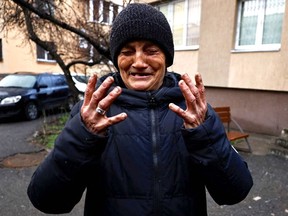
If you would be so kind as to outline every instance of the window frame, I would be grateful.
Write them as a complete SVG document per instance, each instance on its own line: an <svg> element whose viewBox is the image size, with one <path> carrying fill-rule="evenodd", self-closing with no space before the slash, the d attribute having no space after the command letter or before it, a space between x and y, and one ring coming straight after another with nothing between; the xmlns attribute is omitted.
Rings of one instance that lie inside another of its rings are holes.
<svg viewBox="0 0 288 216"><path fill-rule="evenodd" d="M115 18L120 12L122 9L122 7L120 5L116 4L111 1L103 0L89 0L88 3L88 10L89 22L94 22L109 25L111 25ZM108 11L106 10L107 8L108 10Z"/></svg>
<svg viewBox="0 0 288 216"><path fill-rule="evenodd" d="M35 0L34 5L35 8L43 13L44 12L52 16L54 16L55 12L54 0L44 0L46 1L40 0Z"/></svg>
<svg viewBox="0 0 288 216"><path fill-rule="evenodd" d="M3 45L2 38L0 38L0 61L3 61Z"/></svg>
<svg viewBox="0 0 288 216"><path fill-rule="evenodd" d="M255 37L255 44L251 45L239 45L240 41L241 25L242 21L243 5L245 1L250 1L248 0L238 0L237 3L237 21L236 30L235 47L235 51L276 51L280 50L281 46L282 34L282 30L281 33L281 38L279 43L269 44L263 44L264 26L264 22L266 13L266 7L261 8L260 12L257 16L257 23ZM259 0L264 2L261 3L267 4L267 0ZM285 9L285 5L283 15L284 17ZM283 22L281 23L282 27L280 28L283 28ZM262 2L258 3L259 4Z"/></svg>
<svg viewBox="0 0 288 216"><path fill-rule="evenodd" d="M56 61L56 60L52 58L52 56L48 53L50 52L44 49L40 46L37 43L36 45L36 51L37 61L40 62L46 62L55 63ZM44 58L42 58L42 56L43 54ZM39 53L39 52L43 52L44 53Z"/></svg>
<svg viewBox="0 0 288 216"><path fill-rule="evenodd" d="M198 20L199 24L198 43L199 44L187 45L188 35L189 13L190 15L189 8L189 3L191 3L197 0L179 0L175 1L171 1L166 3L158 4L157 3L156 7L159 11L161 6L167 6L168 15L164 14L166 17L170 25L173 35L175 50L195 50L199 49L200 32L201 12L202 0L198 0L200 5L199 6L199 15ZM174 5L179 2L183 2L184 10L184 15L185 19L183 23L181 24L185 27L183 27L182 38L183 44L179 45L175 44L175 40L174 37L175 35L173 31L174 29L174 25L173 21L174 17L173 15L174 11Z"/></svg>

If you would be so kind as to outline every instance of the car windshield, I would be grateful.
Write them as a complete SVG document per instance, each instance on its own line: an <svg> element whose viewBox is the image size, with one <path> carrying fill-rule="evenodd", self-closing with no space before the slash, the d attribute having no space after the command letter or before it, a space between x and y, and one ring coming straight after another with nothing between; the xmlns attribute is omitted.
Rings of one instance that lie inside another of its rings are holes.
<svg viewBox="0 0 288 216"><path fill-rule="evenodd" d="M0 87L8 87L25 88L32 88L34 85L36 81L36 76L30 75L9 75L5 77L0 81Z"/></svg>
<svg viewBox="0 0 288 216"><path fill-rule="evenodd" d="M76 80L82 83L87 83L89 78L90 77L75 75L77 76L73 76Z"/></svg>

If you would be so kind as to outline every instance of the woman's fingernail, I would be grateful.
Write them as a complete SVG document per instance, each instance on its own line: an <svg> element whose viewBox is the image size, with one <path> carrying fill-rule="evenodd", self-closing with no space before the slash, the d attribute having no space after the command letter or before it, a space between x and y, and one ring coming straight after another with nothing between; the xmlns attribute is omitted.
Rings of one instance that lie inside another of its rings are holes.
<svg viewBox="0 0 288 216"><path fill-rule="evenodd" d="M116 87L115 88L116 93L119 93L121 90L122 89L118 86Z"/></svg>

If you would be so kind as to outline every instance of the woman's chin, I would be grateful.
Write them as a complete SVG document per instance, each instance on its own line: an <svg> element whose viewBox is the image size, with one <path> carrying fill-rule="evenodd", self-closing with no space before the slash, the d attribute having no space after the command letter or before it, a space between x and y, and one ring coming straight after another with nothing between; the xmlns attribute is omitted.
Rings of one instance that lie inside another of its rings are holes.
<svg viewBox="0 0 288 216"><path fill-rule="evenodd" d="M147 85L148 84L147 81L145 82L136 82L130 83L129 87L127 88L132 89L136 91L146 91L151 89L149 89L150 87L151 86Z"/></svg>

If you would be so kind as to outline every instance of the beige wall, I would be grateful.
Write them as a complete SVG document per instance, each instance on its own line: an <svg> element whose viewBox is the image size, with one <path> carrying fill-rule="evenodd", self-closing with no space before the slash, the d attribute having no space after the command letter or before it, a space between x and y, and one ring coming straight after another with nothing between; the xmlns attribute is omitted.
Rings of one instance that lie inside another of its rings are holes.
<svg viewBox="0 0 288 216"><path fill-rule="evenodd" d="M169 71L174 71L181 74L186 73L187 73L190 75L192 75L196 73L198 69L198 51L192 51L194 52L188 51L179 51L175 53L174 59L174 63L169 69Z"/></svg>
<svg viewBox="0 0 288 216"><path fill-rule="evenodd" d="M236 53L231 56L230 74L228 84L229 87L250 88L254 89L271 90L280 90L288 91L288 53L285 48L278 52L240 53Z"/></svg>
<svg viewBox="0 0 288 216"><path fill-rule="evenodd" d="M0 73L11 73L19 71L46 72L56 72L61 71L57 64L49 62L50 63L41 62L37 62L36 49L34 44L32 45L26 44L22 44L22 38L21 34L13 34L13 32L9 32L9 37L2 40L3 60L0 64Z"/></svg>
<svg viewBox="0 0 288 216"><path fill-rule="evenodd" d="M220 106L231 106L231 111L232 117L237 121L246 132L258 133L276 136L280 136L282 129L288 128L288 92L271 91L251 90L224 88L206 87L207 100L213 107ZM235 129L235 125L233 125Z"/></svg>
<svg viewBox="0 0 288 216"><path fill-rule="evenodd" d="M288 36L287 38L288 30L288 3L286 0L286 7L282 30L281 47L280 51L264 52L236 53L231 53L230 75L228 85L230 87L239 87L257 89L267 90L271 90L288 91Z"/></svg>
<svg viewBox="0 0 288 216"><path fill-rule="evenodd" d="M235 14L236 1L214 0L207 1L202 1L201 20L200 28L199 61L199 66L198 70L203 76L204 81L206 85L213 86L227 86L229 78L229 74L230 58L233 41L234 20Z"/></svg>

